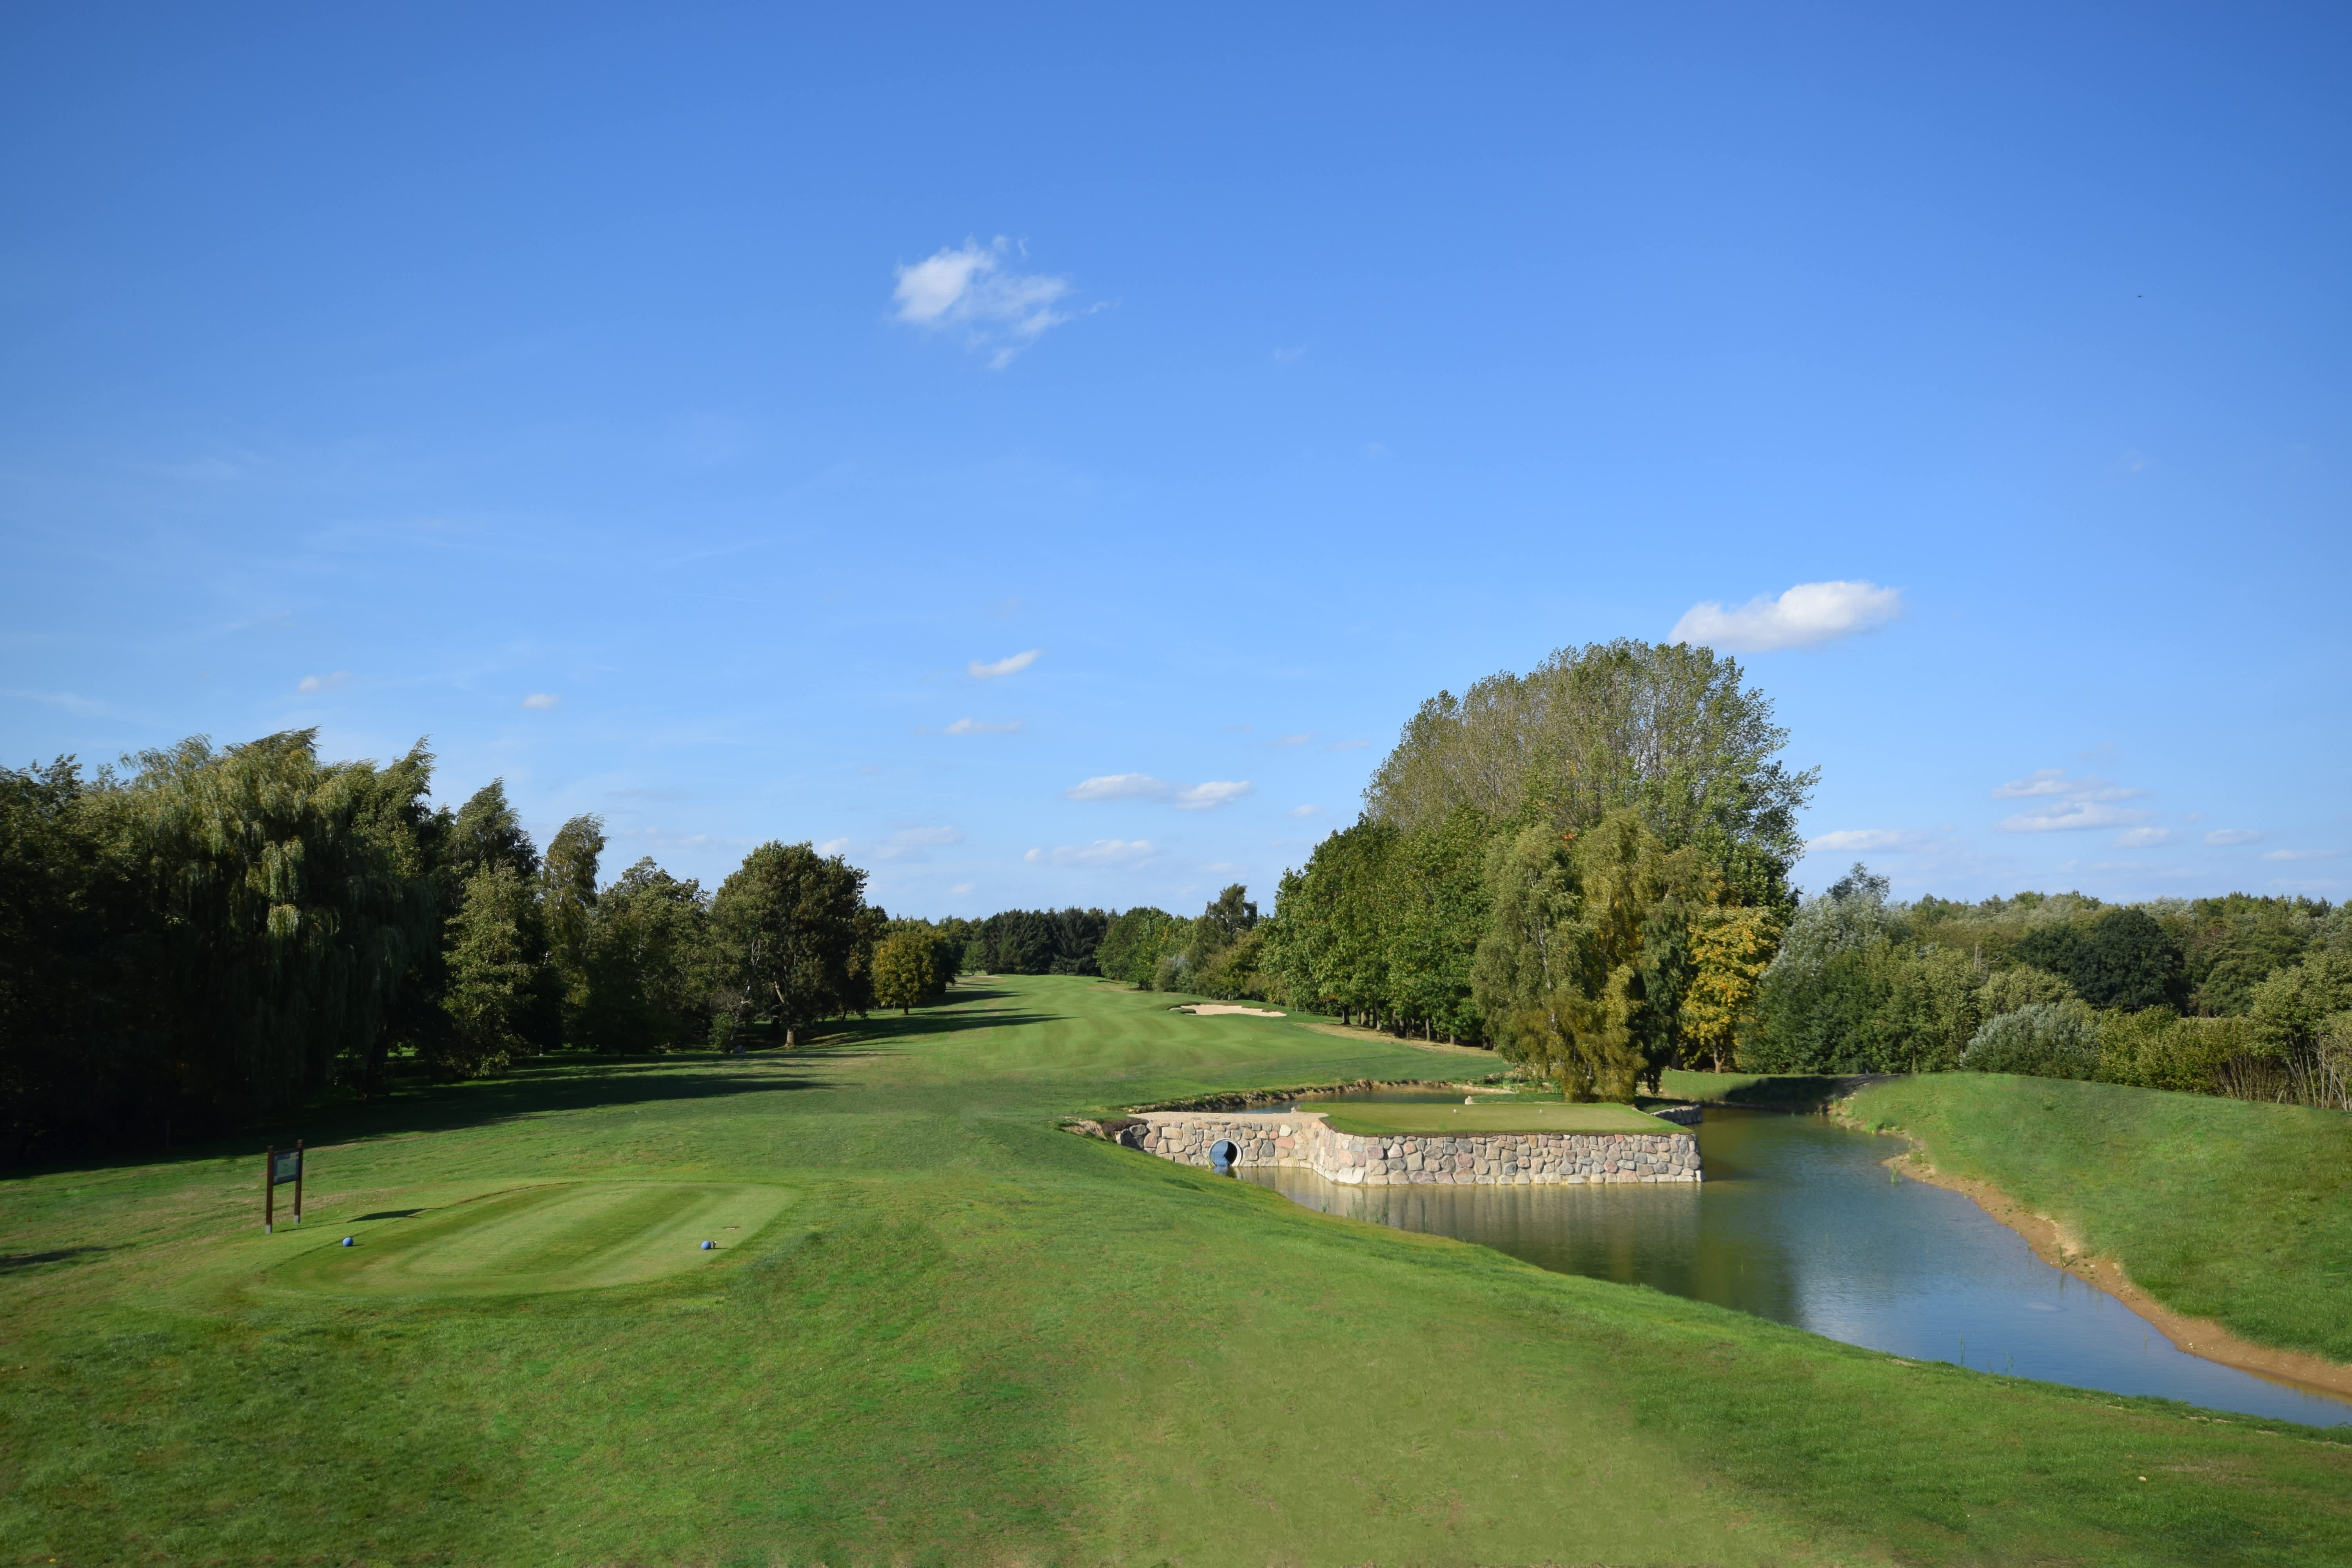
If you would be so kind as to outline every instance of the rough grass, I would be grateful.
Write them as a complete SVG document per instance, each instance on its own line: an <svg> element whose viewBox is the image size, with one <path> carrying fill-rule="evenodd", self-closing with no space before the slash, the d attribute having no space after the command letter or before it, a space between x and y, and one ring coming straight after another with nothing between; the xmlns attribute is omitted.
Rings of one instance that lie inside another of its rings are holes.
<svg viewBox="0 0 2352 1568"><path fill-rule="evenodd" d="M2352 1118L2344 1112L2058 1079L1954 1072L1876 1085L1855 1097L1852 1111L1864 1124L1902 1130L1918 1140L1937 1166L1984 1181L2073 1231L2091 1252L2117 1259L2134 1282L2179 1312L2218 1321L2243 1339L2352 1363Z"/></svg>
<svg viewBox="0 0 2352 1568"><path fill-rule="evenodd" d="M1478 1247L1314 1215L1259 1188L1053 1130L1057 1115L1217 1089L1426 1075L1423 1053L1261 1019L1172 1019L1161 1000L1067 978L1003 982L796 1055L541 1067L332 1127L274 1128L233 1150L17 1176L0 1184L0 1562L83 1563L2336 1563L2352 1559L2352 1451L2304 1429L2203 1421L2188 1410L1893 1359L1655 1292L1547 1274ZM496 1194L551 1183L755 1188L786 1194L763 1231L685 1270L603 1289L482 1289L483 1275L536 1268L542 1284L637 1250L653 1216L615 1211L603 1242L584 1209L503 1254L456 1217ZM449 1289L341 1290L301 1275L324 1240L373 1225L380 1251L412 1221L448 1269ZM310 1137L309 1225L258 1235L259 1145Z"/></svg>
<svg viewBox="0 0 2352 1568"><path fill-rule="evenodd" d="M1322 1112L1335 1131L1355 1134L1456 1135L1539 1132L1661 1133L1689 1131L1617 1103L1487 1103L1456 1106L1404 1102L1364 1102L1307 1108Z"/></svg>

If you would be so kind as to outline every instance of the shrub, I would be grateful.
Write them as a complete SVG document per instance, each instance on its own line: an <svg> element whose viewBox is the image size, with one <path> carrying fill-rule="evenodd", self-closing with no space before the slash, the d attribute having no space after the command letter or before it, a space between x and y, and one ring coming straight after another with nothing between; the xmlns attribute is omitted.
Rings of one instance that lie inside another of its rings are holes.
<svg viewBox="0 0 2352 1568"><path fill-rule="evenodd" d="M2100 1068L2099 1016L2077 1000L2034 1004L1991 1018L1976 1032L1961 1057L1960 1065L1966 1070L2083 1079L2092 1079Z"/></svg>

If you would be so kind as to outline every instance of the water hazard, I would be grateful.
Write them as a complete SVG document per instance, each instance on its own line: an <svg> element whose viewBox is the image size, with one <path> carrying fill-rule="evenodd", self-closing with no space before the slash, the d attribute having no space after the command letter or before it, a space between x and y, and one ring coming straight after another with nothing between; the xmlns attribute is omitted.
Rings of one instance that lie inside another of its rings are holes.
<svg viewBox="0 0 2352 1568"><path fill-rule="evenodd" d="M2026 1243L1961 1194L1890 1175L1881 1163L1897 1147L1892 1141L1841 1128L1821 1118L1709 1108L1699 1131L1706 1179L1695 1186L1348 1187L1295 1169L1253 1169L1239 1174L1319 1211L1477 1242L1549 1269L1652 1288L1738 1310L1893 1354L2122 1394L2159 1395L2258 1416L2325 1426L2352 1423L2352 1405L2184 1353L2116 1298L2040 1260Z"/></svg>

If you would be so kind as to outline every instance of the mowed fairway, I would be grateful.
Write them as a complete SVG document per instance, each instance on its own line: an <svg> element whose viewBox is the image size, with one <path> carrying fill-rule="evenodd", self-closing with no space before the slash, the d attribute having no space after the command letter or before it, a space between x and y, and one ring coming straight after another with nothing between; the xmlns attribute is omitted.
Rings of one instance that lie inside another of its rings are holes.
<svg viewBox="0 0 2352 1568"><path fill-rule="evenodd" d="M2314 1431L2199 1421L2180 1407L1917 1365L1653 1292L1549 1275L1474 1247L1315 1215L1264 1190L1054 1130L1055 1117L1223 1088L1433 1076L1431 1054L1278 1020L1171 1016L1166 999L1058 977L982 984L913 1018L879 1017L808 1052L541 1068L298 1132L313 1142L309 1224L268 1238L257 1234L257 1147L15 1177L1 1187L0 1561L72 1563L2340 1563L2352 1560L2352 1451Z"/></svg>

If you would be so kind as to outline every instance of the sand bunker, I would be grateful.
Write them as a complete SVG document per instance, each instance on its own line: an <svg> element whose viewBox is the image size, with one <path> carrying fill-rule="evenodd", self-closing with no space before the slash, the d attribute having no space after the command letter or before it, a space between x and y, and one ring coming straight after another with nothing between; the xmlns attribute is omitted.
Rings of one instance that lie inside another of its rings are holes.
<svg viewBox="0 0 2352 1568"><path fill-rule="evenodd" d="M1236 1015L1263 1017L1282 1017L1286 1016L1280 1011L1233 1005L1214 1004L1184 1005L1171 1010L1201 1016Z"/></svg>

